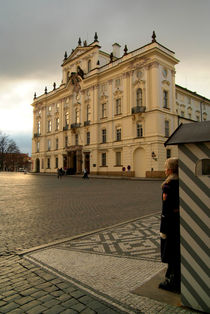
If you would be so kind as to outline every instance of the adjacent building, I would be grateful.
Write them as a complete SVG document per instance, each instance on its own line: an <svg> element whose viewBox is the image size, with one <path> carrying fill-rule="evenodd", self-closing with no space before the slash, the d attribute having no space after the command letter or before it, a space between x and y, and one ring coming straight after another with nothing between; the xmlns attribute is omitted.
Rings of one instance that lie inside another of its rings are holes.
<svg viewBox="0 0 210 314"><path fill-rule="evenodd" d="M123 175L141 177L161 177L164 172L164 164L166 157L177 156L177 147L165 148L164 143L180 123L209 120L210 114L210 100L182 87L175 84L175 66L179 62L174 52L157 42L155 33L153 32L152 41L144 46L130 52L126 45L122 49L118 43L114 43L110 54L102 51L96 32L92 44L82 43L80 38L77 47L69 54L65 53L62 65L62 82L58 88L54 82L52 91L45 90L44 94L38 97L34 95L33 107L32 172L56 172L57 168L65 168L69 174L79 174L86 168L91 174L108 175Z"/></svg>

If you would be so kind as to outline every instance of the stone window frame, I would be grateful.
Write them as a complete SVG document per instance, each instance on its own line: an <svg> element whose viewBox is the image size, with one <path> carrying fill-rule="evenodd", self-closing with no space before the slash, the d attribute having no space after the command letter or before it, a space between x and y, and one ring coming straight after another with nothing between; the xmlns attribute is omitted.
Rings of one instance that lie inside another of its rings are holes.
<svg viewBox="0 0 210 314"><path fill-rule="evenodd" d="M136 123L136 137L138 138L142 138L144 136L143 127L143 123L139 121Z"/></svg>
<svg viewBox="0 0 210 314"><path fill-rule="evenodd" d="M107 153L106 152L102 152L101 155L101 167L107 167Z"/></svg>
<svg viewBox="0 0 210 314"><path fill-rule="evenodd" d="M102 139L102 143L107 143L107 129L105 128L104 127L101 131Z"/></svg>

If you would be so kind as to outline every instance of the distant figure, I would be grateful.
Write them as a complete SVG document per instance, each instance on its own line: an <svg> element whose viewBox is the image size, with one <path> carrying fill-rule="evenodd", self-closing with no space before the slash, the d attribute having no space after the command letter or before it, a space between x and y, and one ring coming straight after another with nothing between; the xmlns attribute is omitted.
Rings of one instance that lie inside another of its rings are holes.
<svg viewBox="0 0 210 314"><path fill-rule="evenodd" d="M163 263L167 263L168 267L165 276L165 281L159 284L159 288L173 292L180 293L181 278L180 263L180 227L179 204L179 190L178 167L178 158L170 158L166 160L165 167L166 180L162 183L162 211L160 228L161 246L161 259Z"/></svg>
<svg viewBox="0 0 210 314"><path fill-rule="evenodd" d="M62 167L59 169L58 167L57 172L57 178L60 179L62 178L63 172Z"/></svg>
<svg viewBox="0 0 210 314"><path fill-rule="evenodd" d="M88 172L86 168L84 168L84 172L83 176L84 180L85 178L89 179L88 174Z"/></svg>

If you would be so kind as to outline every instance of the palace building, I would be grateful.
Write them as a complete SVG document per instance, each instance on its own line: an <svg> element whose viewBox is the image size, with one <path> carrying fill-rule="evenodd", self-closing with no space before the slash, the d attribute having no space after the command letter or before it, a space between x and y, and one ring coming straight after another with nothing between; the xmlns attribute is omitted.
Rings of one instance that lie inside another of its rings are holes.
<svg viewBox="0 0 210 314"><path fill-rule="evenodd" d="M151 42L133 51L129 51L126 45L122 49L118 43L112 44L112 53L103 52L99 43L97 33L95 33L94 41L90 44L79 39L77 47L69 55L65 52L62 68L62 82L58 88L54 82L51 92L45 88L44 94L38 97L34 93L33 110L32 171L53 173L62 167L69 174L80 174L85 167L91 174L106 175L120 175L140 177L161 177L164 173L164 161L171 156L177 156L177 147L165 148L164 143L180 123L209 120L210 114L210 100L175 83L175 67L179 60L175 57L175 53L157 42L155 32L153 33Z"/></svg>

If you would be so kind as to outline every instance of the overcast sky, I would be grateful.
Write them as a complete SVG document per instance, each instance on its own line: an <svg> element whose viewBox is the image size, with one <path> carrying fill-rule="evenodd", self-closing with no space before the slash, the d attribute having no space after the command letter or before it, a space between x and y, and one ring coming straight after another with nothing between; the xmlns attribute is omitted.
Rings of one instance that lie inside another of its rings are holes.
<svg viewBox="0 0 210 314"><path fill-rule="evenodd" d="M209 16L210 8L210 0L65 0L0 0L0 131L10 135L15 140L22 151L31 154L32 123L32 109L30 105L33 101L34 92L41 96L46 85L50 91L54 81L59 87L61 80L61 64L66 50L69 54L77 45L79 36L90 43L94 40L94 32L97 32L102 50L110 53L112 49L112 44L118 42L123 48L126 43L130 51L151 42L152 31L155 30L158 42L175 52L175 57L181 61L176 67L176 83L210 99L210 42L209 38L210 22Z"/></svg>

